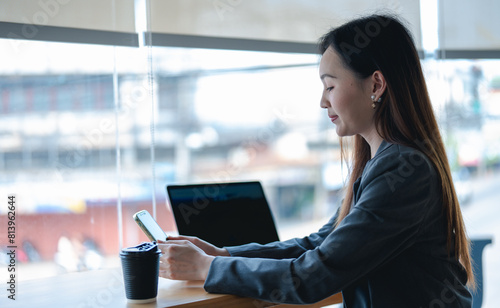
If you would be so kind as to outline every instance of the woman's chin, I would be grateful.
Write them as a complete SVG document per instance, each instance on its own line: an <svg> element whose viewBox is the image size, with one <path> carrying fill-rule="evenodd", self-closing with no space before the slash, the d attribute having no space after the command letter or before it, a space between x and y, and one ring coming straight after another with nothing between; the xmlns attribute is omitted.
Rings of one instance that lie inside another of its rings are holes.
<svg viewBox="0 0 500 308"><path fill-rule="evenodd" d="M344 137L348 136L348 134L338 126L336 126L336 132L339 137Z"/></svg>

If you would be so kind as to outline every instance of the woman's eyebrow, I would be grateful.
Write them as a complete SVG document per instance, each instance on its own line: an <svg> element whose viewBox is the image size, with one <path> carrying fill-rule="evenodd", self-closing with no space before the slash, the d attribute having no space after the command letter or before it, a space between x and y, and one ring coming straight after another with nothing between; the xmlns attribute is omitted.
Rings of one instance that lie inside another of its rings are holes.
<svg viewBox="0 0 500 308"><path fill-rule="evenodd" d="M321 81L322 80L327 77L331 78L335 78L337 77L330 74L325 73L324 75L323 73L320 77Z"/></svg>

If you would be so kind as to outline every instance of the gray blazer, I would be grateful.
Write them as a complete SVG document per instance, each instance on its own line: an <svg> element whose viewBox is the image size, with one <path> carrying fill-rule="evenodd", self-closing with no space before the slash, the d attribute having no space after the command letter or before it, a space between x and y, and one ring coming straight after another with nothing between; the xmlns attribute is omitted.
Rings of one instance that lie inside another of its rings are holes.
<svg viewBox="0 0 500 308"><path fill-rule="evenodd" d="M254 243L235 247L227 247L232 257L215 257L204 286L208 292L232 294L260 299L272 302L301 304L317 302L335 293L342 291L344 307L374 307L378 308L403 307L471 307L471 295L465 286L466 278L465 270L454 257L447 252L446 231L446 221L442 211L441 190L438 178L433 166L423 153L415 149L383 141L374 158L367 163L362 175L354 184L354 205L351 211L334 231L333 227L337 214L317 232L303 238L271 243L264 245Z"/></svg>

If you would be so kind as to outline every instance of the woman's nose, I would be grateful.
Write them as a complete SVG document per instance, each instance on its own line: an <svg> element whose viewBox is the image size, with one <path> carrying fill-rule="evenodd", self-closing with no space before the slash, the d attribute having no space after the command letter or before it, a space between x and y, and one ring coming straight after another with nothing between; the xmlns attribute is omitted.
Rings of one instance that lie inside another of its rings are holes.
<svg viewBox="0 0 500 308"><path fill-rule="evenodd" d="M320 107L324 109L328 108L330 105L328 101L324 96L323 94L320 100Z"/></svg>

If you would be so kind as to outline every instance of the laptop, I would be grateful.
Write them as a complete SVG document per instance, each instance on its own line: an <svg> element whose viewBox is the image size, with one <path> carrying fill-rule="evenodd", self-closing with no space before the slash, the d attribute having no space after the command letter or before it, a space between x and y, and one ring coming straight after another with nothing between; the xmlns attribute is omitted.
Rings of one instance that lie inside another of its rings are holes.
<svg viewBox="0 0 500 308"><path fill-rule="evenodd" d="M261 183L257 181L250 182L239 182L181 185L168 185L166 188L169 201L179 234L198 237L218 247L240 245L253 242L263 244L279 240L273 216L264 193Z"/></svg>

